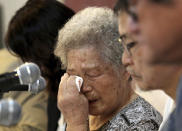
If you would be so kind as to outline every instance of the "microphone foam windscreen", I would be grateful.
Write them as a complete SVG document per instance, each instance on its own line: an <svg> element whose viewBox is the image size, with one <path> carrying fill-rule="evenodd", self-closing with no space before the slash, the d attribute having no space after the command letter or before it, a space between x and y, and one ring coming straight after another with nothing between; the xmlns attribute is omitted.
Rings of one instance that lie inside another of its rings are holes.
<svg viewBox="0 0 182 131"><path fill-rule="evenodd" d="M36 82L39 78L41 73L40 74L40 70L39 68L36 64L32 63L26 63L22 65L17 69L17 73L20 79L21 84L28 84Z"/></svg>
<svg viewBox="0 0 182 131"><path fill-rule="evenodd" d="M11 99L3 99L5 100L1 100L0 103L0 125L8 126L17 124L19 121L21 117L21 108L19 104L15 101Z"/></svg>
<svg viewBox="0 0 182 131"><path fill-rule="evenodd" d="M36 81L36 82L29 86L29 91L33 93L37 93L43 90L43 88L44 90L46 86L46 82L44 78L40 76L39 80Z"/></svg>

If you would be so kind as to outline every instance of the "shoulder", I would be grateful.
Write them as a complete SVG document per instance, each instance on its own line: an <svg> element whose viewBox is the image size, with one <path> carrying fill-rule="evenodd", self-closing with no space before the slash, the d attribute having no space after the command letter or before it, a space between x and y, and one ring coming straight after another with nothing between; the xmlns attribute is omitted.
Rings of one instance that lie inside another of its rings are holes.
<svg viewBox="0 0 182 131"><path fill-rule="evenodd" d="M147 102L143 99L143 98L139 97L136 99L119 112L112 120L107 123L107 129L112 130L118 129L129 130L133 129L137 130L148 131L151 129L155 130L156 129L157 131L162 121L162 117L159 112L158 112Z"/></svg>
<svg viewBox="0 0 182 131"><path fill-rule="evenodd" d="M162 121L162 117L160 113L151 105L146 101L143 98L139 97L136 99L125 108L122 111L122 112L128 120L130 123L134 123L136 124L140 122L141 121L148 121L152 120L153 121L159 125Z"/></svg>

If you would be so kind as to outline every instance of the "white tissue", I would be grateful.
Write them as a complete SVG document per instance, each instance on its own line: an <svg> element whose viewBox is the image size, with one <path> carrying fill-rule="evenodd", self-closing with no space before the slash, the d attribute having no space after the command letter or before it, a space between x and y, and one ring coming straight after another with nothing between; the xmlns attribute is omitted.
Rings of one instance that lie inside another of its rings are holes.
<svg viewBox="0 0 182 131"><path fill-rule="evenodd" d="M82 78L78 76L74 76L76 77L75 80L76 86L79 92L80 92L83 81L83 78Z"/></svg>

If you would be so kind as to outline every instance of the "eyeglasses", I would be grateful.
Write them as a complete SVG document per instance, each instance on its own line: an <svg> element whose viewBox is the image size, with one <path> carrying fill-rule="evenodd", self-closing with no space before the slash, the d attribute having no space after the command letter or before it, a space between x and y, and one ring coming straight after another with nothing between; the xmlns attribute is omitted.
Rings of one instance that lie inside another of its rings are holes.
<svg viewBox="0 0 182 131"><path fill-rule="evenodd" d="M126 51L128 55L132 56L131 49L132 48L136 45L136 42L134 41L133 40L128 42L128 40L131 38L126 34L124 34L120 36L118 40L119 42L122 46L124 51Z"/></svg>

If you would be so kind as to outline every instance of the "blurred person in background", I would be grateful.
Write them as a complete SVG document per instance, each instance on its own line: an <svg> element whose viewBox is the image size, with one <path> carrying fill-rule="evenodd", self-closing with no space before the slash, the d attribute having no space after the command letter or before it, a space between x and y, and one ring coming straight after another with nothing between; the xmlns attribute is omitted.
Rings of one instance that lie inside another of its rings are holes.
<svg viewBox="0 0 182 131"><path fill-rule="evenodd" d="M50 131L54 131L57 129L57 125L60 114L59 110L57 108L57 92L61 76L63 75L65 71L59 68L61 66L61 62L59 60L54 54L54 50L56 43L58 34L58 30L62 28L65 23L74 15L73 11L64 5L57 1L49 0L28 0L24 6L18 10L11 20L9 24L8 30L6 36L5 41L7 49L13 54L20 58L24 62L33 62L37 64L40 68L43 77L46 79L47 85L48 100L46 100L47 107L44 110L44 117L42 117L38 110L43 109L37 105L34 107L38 107L37 110L29 112L31 115L26 119L34 119L34 116L39 116L39 121L35 120L37 124L39 123L42 128L40 128L35 125L31 125L31 123L27 123L27 125L32 131L39 130L45 131L46 129ZM44 118L47 114L49 118ZM25 116L28 112L28 111L23 114ZM48 124L46 123L48 119Z"/></svg>
<svg viewBox="0 0 182 131"><path fill-rule="evenodd" d="M128 16L127 22L128 32L137 41L139 48L136 54L140 58L141 68L145 67L146 64L155 65L163 64L163 66L171 66L175 65L181 66L182 60L182 45L181 43L182 39L181 34L182 36L182 13L181 15L182 7L182 0L137 0L133 1L125 0L118 0L117 4L115 9L117 10L119 20L121 21L123 12L124 14L125 12ZM176 108L172 113L170 117L164 126L163 131L177 131L182 129L181 121L182 117L182 79L178 78L179 82L178 86L174 86L173 88L177 89ZM167 76L171 77L172 73L167 75ZM143 76L147 72L143 71ZM174 99L176 95L173 95ZM121 25L121 23L118 24Z"/></svg>
<svg viewBox="0 0 182 131"><path fill-rule="evenodd" d="M158 89L164 90L166 94L168 94L174 101L176 97L176 90L181 72L182 74L181 66L177 65L170 66L162 65L149 65L144 63L141 58L137 53L142 50L141 49L142 45L137 42L127 31L127 26L126 22L128 17L127 14L123 14L120 18L118 22L119 23L119 28L120 36L119 40L124 50L123 51L122 62L126 69L130 74L133 82L138 84L137 85L144 91Z"/></svg>
<svg viewBox="0 0 182 131"><path fill-rule="evenodd" d="M142 62L136 53L139 48L140 48L137 44L137 42L132 39L127 33L121 35L120 40L124 50L122 58L122 62L125 67L130 74L132 79L132 84L134 88L138 87L142 89L144 91L154 90L158 89L162 90L168 95L175 101L176 96L176 92L179 79L180 74L181 76L182 71L181 66L177 65L170 66L158 65L154 65L142 64ZM163 113L164 113L164 117L166 120L173 109L172 107L170 110L170 106L174 106L167 102L171 101L170 98L166 99L166 104L170 105L166 106L167 109L164 108ZM156 95L151 93L153 92L149 92L148 95L152 96L149 98L154 99L159 99L159 100L155 101L156 104L157 102L160 106L163 103L160 103L160 99L162 99L164 99L164 95L162 94L156 98L152 98L157 96L154 96ZM121 28L119 29L124 29L122 28ZM173 103L174 102L170 103L173 104ZM141 93L140 91L139 94Z"/></svg>

